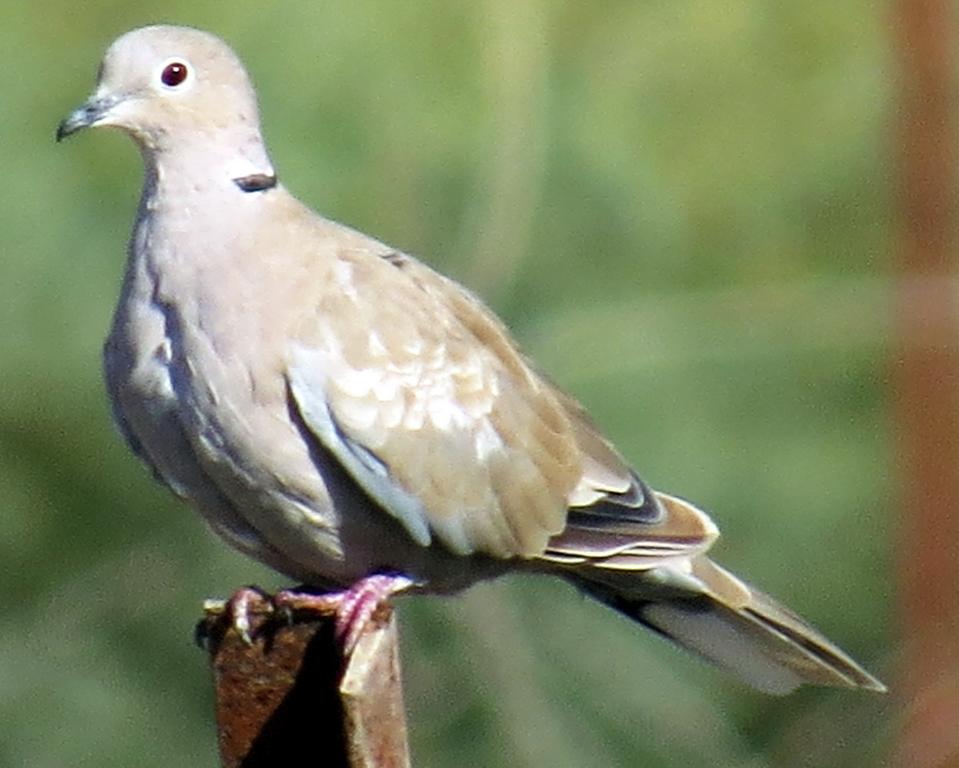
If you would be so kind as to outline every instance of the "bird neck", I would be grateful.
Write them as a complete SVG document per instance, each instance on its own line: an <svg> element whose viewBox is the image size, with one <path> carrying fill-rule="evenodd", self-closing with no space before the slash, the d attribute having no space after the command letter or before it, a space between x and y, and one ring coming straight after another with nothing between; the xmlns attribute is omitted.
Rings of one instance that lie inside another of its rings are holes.
<svg viewBox="0 0 959 768"><path fill-rule="evenodd" d="M191 197L195 194L224 189L250 191L275 185L275 171L265 148L257 135L230 141L217 136L208 141L196 141L180 146L140 145L145 171L144 198L169 195Z"/></svg>

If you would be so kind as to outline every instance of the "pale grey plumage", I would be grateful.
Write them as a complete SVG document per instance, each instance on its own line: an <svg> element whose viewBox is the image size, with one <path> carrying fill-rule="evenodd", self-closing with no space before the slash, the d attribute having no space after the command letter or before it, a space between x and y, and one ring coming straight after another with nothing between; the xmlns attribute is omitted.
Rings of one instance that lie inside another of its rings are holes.
<svg viewBox="0 0 959 768"><path fill-rule="evenodd" d="M176 494L192 501L215 530L238 549L295 578L318 585L345 585L376 571L399 571L432 590L456 589L512 567L558 573L615 607L738 673L758 688L782 693L803 682L881 689L880 684L805 622L705 558L718 530L704 513L684 501L648 490L573 400L540 376L521 355L502 324L471 294L414 259L307 209L278 184L260 135L255 94L240 61L221 40L194 29L157 26L132 31L107 50L95 96L60 125L59 138L91 125L115 126L132 135L142 151L147 172L121 295L105 350L105 371L117 421L134 450Z"/></svg>

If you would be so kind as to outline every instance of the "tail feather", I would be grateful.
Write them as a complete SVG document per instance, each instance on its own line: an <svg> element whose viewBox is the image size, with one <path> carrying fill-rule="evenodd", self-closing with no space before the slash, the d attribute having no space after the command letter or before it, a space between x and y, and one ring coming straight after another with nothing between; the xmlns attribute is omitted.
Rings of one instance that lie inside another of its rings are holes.
<svg viewBox="0 0 959 768"><path fill-rule="evenodd" d="M571 511L566 530L552 539L540 559L588 593L622 613L725 668L759 690L779 694L788 693L803 683L884 691L883 685L802 618L713 562L705 554L718 536L718 529L703 511L679 498L642 488L646 497L654 500L657 513L642 520L594 506Z"/></svg>
<svg viewBox="0 0 959 768"><path fill-rule="evenodd" d="M834 686L884 691L885 687L846 654L800 617L768 596L739 579L704 556L698 556L681 563L675 562L645 571L606 570L599 566L568 571L568 576L584 591L622 613L729 671L759 690L774 694L787 694L802 684Z"/></svg>

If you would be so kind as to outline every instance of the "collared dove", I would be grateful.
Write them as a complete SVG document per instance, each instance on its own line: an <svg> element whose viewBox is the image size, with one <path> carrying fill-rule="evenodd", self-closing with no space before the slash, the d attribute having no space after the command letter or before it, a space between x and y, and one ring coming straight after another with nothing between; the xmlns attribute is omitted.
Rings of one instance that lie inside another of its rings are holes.
<svg viewBox="0 0 959 768"><path fill-rule="evenodd" d="M760 690L783 694L804 683L884 690L880 682L799 617L707 558L719 531L705 513L684 500L649 489L600 432L577 402L540 375L518 349L504 325L470 292L407 254L313 212L279 184L261 137L255 92L240 60L221 39L188 27L152 26L128 32L108 47L93 96L59 125L58 140L88 126L112 126L130 135L142 151L145 179L118 305L104 352L106 380L116 420L134 452L177 494L192 503L228 543L290 577L321 588L345 588L358 582L446 593L512 569L556 574L628 616L726 668Z"/></svg>

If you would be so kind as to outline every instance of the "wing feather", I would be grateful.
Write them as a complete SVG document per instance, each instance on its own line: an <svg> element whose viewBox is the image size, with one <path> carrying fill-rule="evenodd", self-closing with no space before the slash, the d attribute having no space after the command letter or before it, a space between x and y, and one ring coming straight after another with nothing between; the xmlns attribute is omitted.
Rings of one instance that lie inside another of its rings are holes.
<svg viewBox="0 0 959 768"><path fill-rule="evenodd" d="M345 252L340 257L350 266L336 267L315 314L307 319L288 355L287 372L293 394L308 426L373 498L400 520L419 543L429 543L434 535L456 553L481 552L502 557L537 555L564 526L569 496L581 479L581 459L574 428L554 390L532 371L497 320L480 303L462 289L412 259L388 260ZM364 460L364 449L375 461Z"/></svg>
<svg viewBox="0 0 959 768"><path fill-rule="evenodd" d="M290 388L307 425L376 501L405 525L414 540L426 546L435 538L457 554L483 553L499 557L541 557L552 562L590 561L606 568L641 568L703 550L715 539L715 527L703 513L646 487L589 419L579 404L534 370L512 342L504 326L472 294L409 257L386 259L344 250L315 312L299 330L286 367Z"/></svg>

